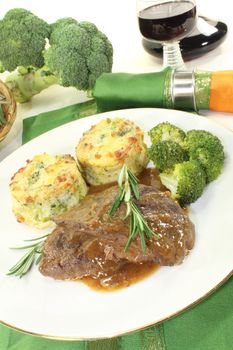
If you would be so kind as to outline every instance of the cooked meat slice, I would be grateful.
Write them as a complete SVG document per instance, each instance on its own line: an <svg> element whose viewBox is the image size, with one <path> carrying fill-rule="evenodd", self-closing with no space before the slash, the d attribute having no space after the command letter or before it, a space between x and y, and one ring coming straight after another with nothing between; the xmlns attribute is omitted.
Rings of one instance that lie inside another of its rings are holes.
<svg viewBox="0 0 233 350"><path fill-rule="evenodd" d="M129 223L124 221L125 211L124 203L120 208L115 215L113 219L109 219L108 213L117 191L117 187L112 187L102 192L93 195L89 195L81 202L79 206L60 216L55 219L55 223L65 225L68 227L78 227L84 230L86 228L91 229L93 234L99 236L103 240L112 240L117 241L116 247L113 242L114 255L114 259L123 257L130 261L138 262L151 260L150 251L152 249L152 255L160 253L164 259L168 253L176 255L165 258L168 262L159 261L157 256L153 258L162 265L171 265L176 264L182 261L188 250L192 249L194 242L194 226L189 219L187 215L177 202L171 199L168 193L159 191L149 186L139 185L140 193L140 199L136 204L141 210L146 220L153 230L153 231L161 236L159 240L154 239L151 241L147 241L147 251L144 256L142 252L139 238L132 243L131 247L126 253L123 249L127 241L129 232Z"/></svg>
<svg viewBox="0 0 233 350"><path fill-rule="evenodd" d="M140 200L136 202L153 231L159 235L160 239L154 238L146 242L147 246L146 253L142 253L140 238L135 239L126 253L124 249L129 233L129 222L123 220L125 213L124 203L111 220L107 214L117 192L117 187L115 186L96 194L86 196L79 206L56 218L57 227L48 238L44 246L43 256L40 266L40 271L44 274L58 279L75 278L86 276L96 277L102 274L108 275L117 271L128 262L134 263L153 262L163 265L172 265L181 263L188 252L194 245L194 226L178 203L172 200L168 194L157 190L149 186L140 185Z"/></svg>
<svg viewBox="0 0 233 350"><path fill-rule="evenodd" d="M53 232L46 241L43 252L43 258L40 264L40 271L45 275L51 276L56 279L72 279L81 278L85 276L102 277L116 273L125 263L125 261L116 262L109 260L105 260L105 255L104 248L99 242L97 237L88 232L83 233L81 230L71 230L60 224Z"/></svg>

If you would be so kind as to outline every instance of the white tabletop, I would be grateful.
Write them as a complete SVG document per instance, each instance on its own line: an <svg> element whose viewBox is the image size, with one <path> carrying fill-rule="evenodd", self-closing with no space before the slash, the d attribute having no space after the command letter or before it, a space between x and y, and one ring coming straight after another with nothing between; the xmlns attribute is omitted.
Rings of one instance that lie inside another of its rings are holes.
<svg viewBox="0 0 233 350"><path fill-rule="evenodd" d="M113 45L114 51L114 57L113 72L133 72L135 73L157 71L162 69L161 61L145 52L141 44L141 36L138 27L136 12L136 0L120 0L116 1L110 0L72 0L60 1L18 0L1 0L1 12L2 16L10 9L16 7L27 8L42 18L51 23L62 17L73 17L81 21L91 21L108 36ZM21 145L22 119L46 111L57 109L70 104L81 102L86 100L86 96L84 92L79 92L74 88L65 88L58 86L53 86L33 98L29 103L18 105L17 119L8 135L4 141L0 143L0 161ZM220 20L227 23L229 32L227 37L223 44L216 49L202 57L186 63L188 68L194 67L200 70L233 70L233 26L231 4L229 0L214 1L212 0L196 0L199 14L207 16L211 18ZM221 113L205 111L203 115L233 130L233 114ZM4 73L0 77L4 81Z"/></svg>

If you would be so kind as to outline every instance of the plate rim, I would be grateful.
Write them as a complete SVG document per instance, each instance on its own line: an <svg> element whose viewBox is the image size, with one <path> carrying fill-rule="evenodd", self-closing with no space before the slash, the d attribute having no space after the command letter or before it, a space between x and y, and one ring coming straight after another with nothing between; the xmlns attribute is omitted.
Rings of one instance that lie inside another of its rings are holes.
<svg viewBox="0 0 233 350"><path fill-rule="evenodd" d="M48 134L55 131L56 130L61 129L65 126L77 123L78 122L83 120L87 120L94 117L98 117L103 115L103 116L114 113L121 113L139 111L158 111L158 112L162 111L162 113L165 111L171 111L171 113L185 115L199 119L203 119L202 120L214 125L220 129L225 131L228 132L233 133L233 130L232 130L221 124L220 124L213 119L209 119L208 117L201 115L195 112L195 113L191 111L186 111L174 109L157 108L151 107L142 107L138 108L133 108L114 110L103 112L101 112L73 120L63 124L44 132L25 143L21 145L16 149L5 157L5 158L0 161L0 166L9 158L16 153L29 144L34 142L34 141L44 137ZM56 109L52 112L56 113ZM29 117L27 118L31 118L33 117ZM116 117L118 117L117 114Z"/></svg>
<svg viewBox="0 0 233 350"><path fill-rule="evenodd" d="M180 314L196 305L213 293L227 281L230 279L233 274L233 268L227 275L206 293L199 298L195 300L179 310L158 320L149 323L140 327L137 327L126 331L122 331L103 336L93 337L83 336L85 337L77 336L61 336L51 335L25 330L7 323L7 322L0 320L0 324L9 327L14 330L25 334L37 336L48 339L59 340L71 341L86 340L96 340L107 339L120 336L126 335L132 333L136 331L141 331L147 328L160 323L168 320ZM102 113L94 114L90 116L72 121L47 131L26 143L13 152L1 161L0 166L7 159L20 150L26 145L32 142L41 137L46 137L46 134L50 133L54 130L64 127L64 125L68 124L77 123L79 120L92 118L98 116L103 116L111 114L116 113L116 117L123 112L132 112L136 110L147 111L151 110L157 112L166 110L159 108L131 108L129 109L123 109L114 111L110 111ZM197 115L196 116L191 113L185 111L173 110L169 110L172 112L170 113L193 116L192 117L208 121L208 123L215 125L219 129L232 133L232 131L224 126L214 121L203 116Z"/></svg>
<svg viewBox="0 0 233 350"><path fill-rule="evenodd" d="M115 334L110 334L109 336L91 337L85 337L63 336L56 336L39 333L25 330L18 327L13 326L5 322L0 320L0 324L1 324L21 333L28 335L37 336L46 339L56 340L63 341L95 341L114 338L131 334L138 331L142 331L148 328L169 320L179 315L195 306L207 298L211 295L227 282L233 275L233 268L232 271L226 276L215 286L209 291L205 294L196 300L185 307L175 312L170 315L153 322L153 321L139 328L137 326L136 328Z"/></svg>

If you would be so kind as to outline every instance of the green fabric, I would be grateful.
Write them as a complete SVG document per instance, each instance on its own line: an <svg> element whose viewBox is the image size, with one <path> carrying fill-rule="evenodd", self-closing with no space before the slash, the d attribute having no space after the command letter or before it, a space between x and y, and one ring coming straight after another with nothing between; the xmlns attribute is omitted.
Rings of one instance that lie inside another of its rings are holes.
<svg viewBox="0 0 233 350"><path fill-rule="evenodd" d="M106 73L101 75L97 80L93 91L93 95L97 103L97 107L99 112L128 108L148 107L169 108L173 108L173 105L171 89L171 78L172 70L168 67L162 71L153 73L138 74L118 73ZM205 71L195 71L195 97L197 110L204 109L209 109L211 72Z"/></svg>
<svg viewBox="0 0 233 350"><path fill-rule="evenodd" d="M117 73L103 73L97 80L93 91L93 95L96 101L98 110L100 112L126 108L149 107L162 107L166 105L167 96L164 95L166 81L170 76L171 68L167 68L160 72L139 74Z"/></svg>
<svg viewBox="0 0 233 350"><path fill-rule="evenodd" d="M72 121L94 114L96 114L97 110L96 104L94 100L91 100L86 102L65 107L59 110L42 113L35 117L30 117L23 120L23 131L22 140L23 144L29 141L39 135L54 128Z"/></svg>
<svg viewBox="0 0 233 350"><path fill-rule="evenodd" d="M164 335L166 340L167 350L179 350L183 349L194 350L233 350L233 309L232 305L233 299L233 278L231 278L221 287L214 293L193 308L170 320L164 323Z"/></svg>
<svg viewBox="0 0 233 350"><path fill-rule="evenodd" d="M233 292L233 280L232 278L206 299L190 309L175 317L162 323L152 326L147 329L123 336L110 339L95 341L71 341L69 342L46 339L21 333L10 329L6 326L0 325L0 350L233 350L233 312L232 308ZM24 142L28 141L39 134L49 130L55 126L77 119L94 112L96 107L94 101L90 101L85 103L70 106L54 111L43 113L37 116L24 120L23 138ZM192 283L191 276L190 277L190 283Z"/></svg>
<svg viewBox="0 0 233 350"><path fill-rule="evenodd" d="M212 72L206 71L195 71L195 94L196 104L197 110L205 109L209 109L210 95L210 89Z"/></svg>

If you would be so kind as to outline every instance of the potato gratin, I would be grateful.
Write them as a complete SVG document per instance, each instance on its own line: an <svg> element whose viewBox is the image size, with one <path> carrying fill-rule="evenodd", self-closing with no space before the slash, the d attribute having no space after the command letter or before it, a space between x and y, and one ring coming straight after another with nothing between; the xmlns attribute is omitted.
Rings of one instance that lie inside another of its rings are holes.
<svg viewBox="0 0 233 350"><path fill-rule="evenodd" d="M73 157L66 155L53 156L45 153L40 155L36 155L33 159L28 161L25 167L18 170L11 180L10 188L13 200L13 211L18 221L23 222L38 228L43 228L52 225L52 218L74 206L87 194L87 186L81 174Z"/></svg>

